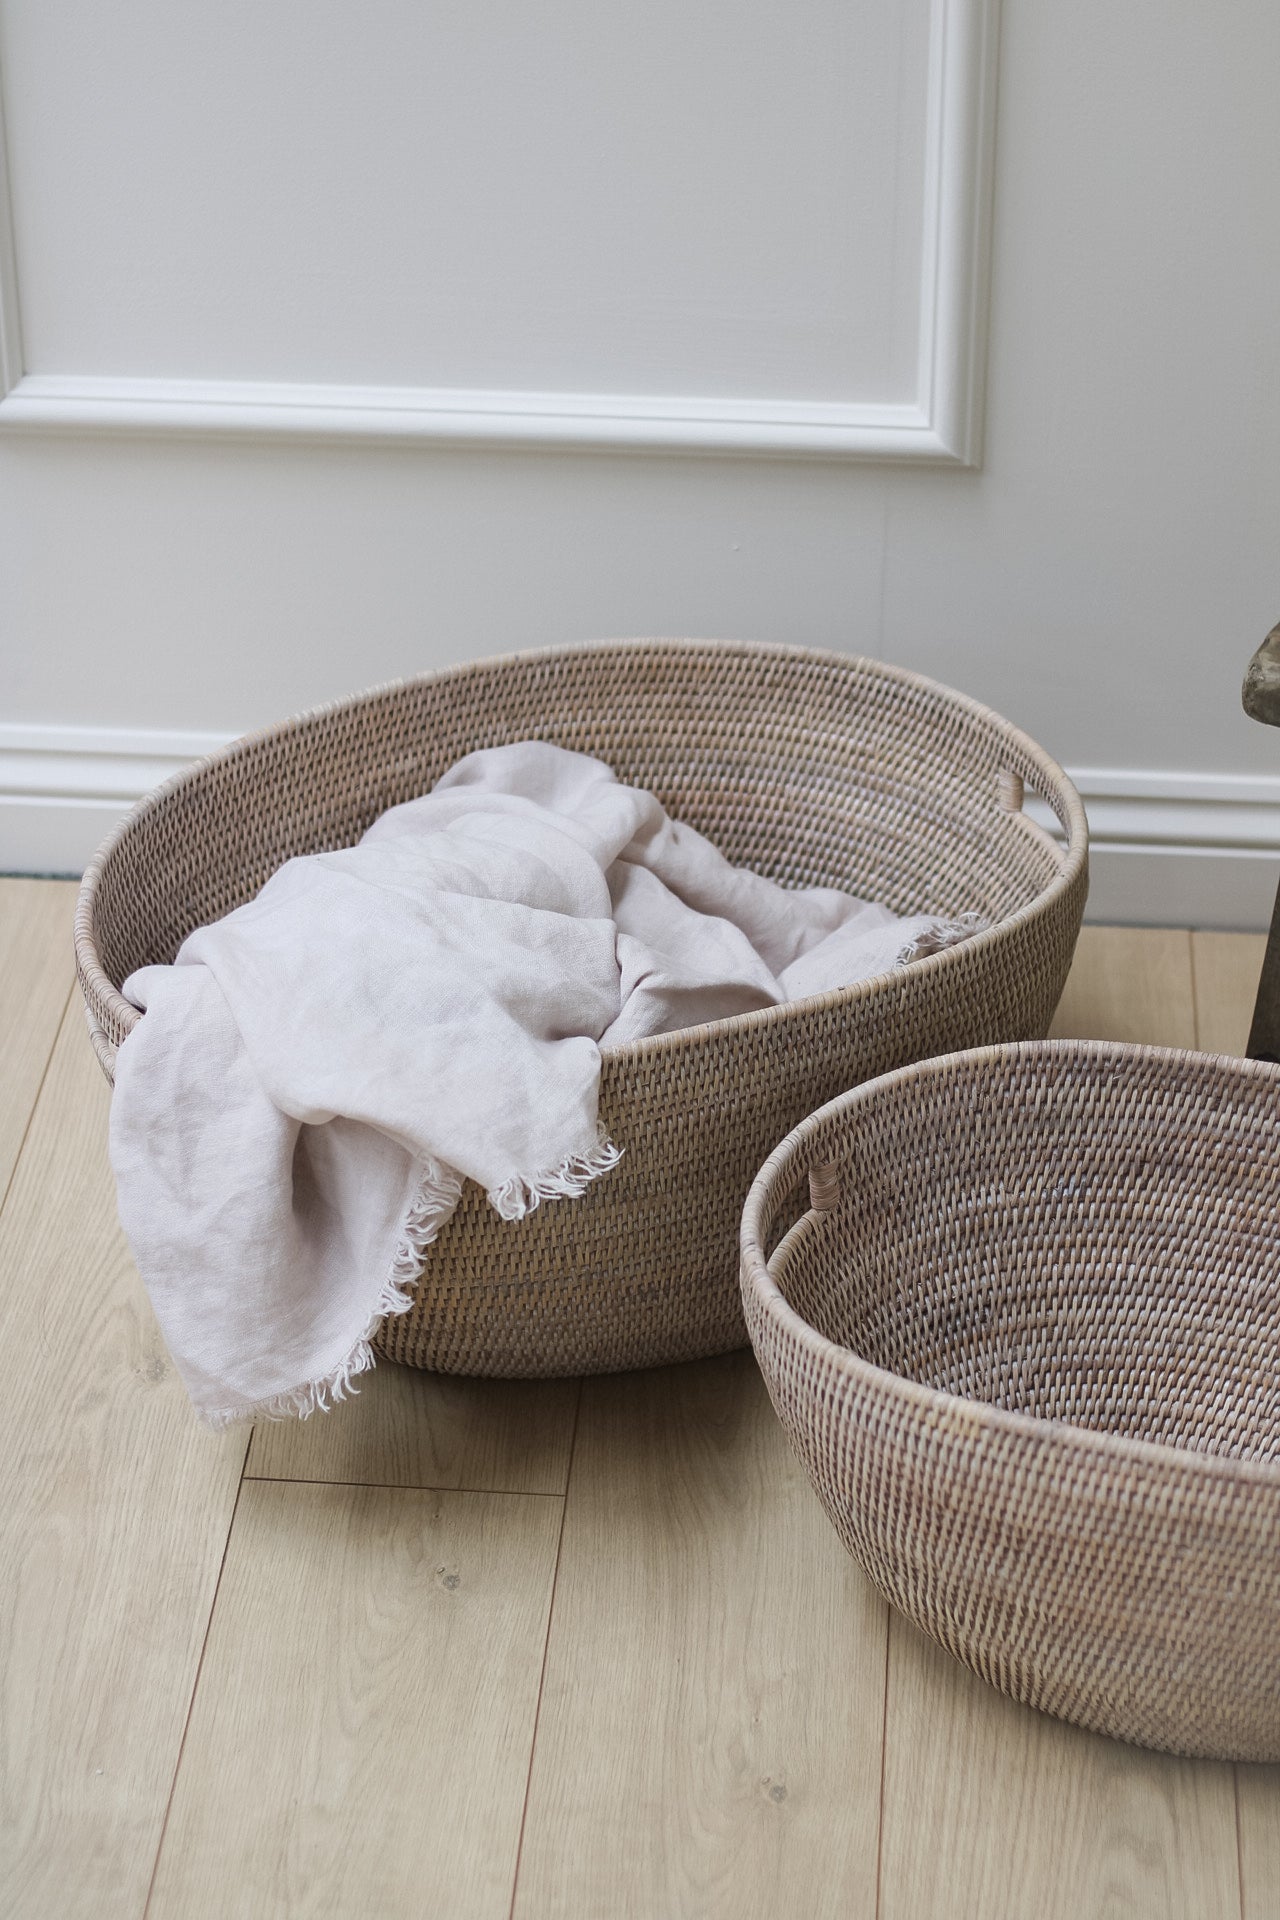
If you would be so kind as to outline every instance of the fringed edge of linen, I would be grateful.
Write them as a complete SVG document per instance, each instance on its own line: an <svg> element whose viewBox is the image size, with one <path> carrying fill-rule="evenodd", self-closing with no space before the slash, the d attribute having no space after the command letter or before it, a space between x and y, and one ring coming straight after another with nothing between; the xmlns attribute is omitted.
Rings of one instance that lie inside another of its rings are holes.
<svg viewBox="0 0 1280 1920"><path fill-rule="evenodd" d="M344 1360L322 1377L248 1405L199 1414L204 1424L217 1432L253 1420L303 1419L329 1409L360 1390L353 1382L377 1364L370 1340L384 1318L406 1312L413 1303L413 1290L421 1274L426 1251L456 1209L463 1185L459 1176L433 1159L422 1161L418 1184L398 1237L395 1251L370 1320Z"/></svg>
<svg viewBox="0 0 1280 1920"><path fill-rule="evenodd" d="M988 929L990 922L979 913L968 911L948 919L940 920L923 929L905 944L897 956L897 965L904 965L951 947Z"/></svg>
<svg viewBox="0 0 1280 1920"><path fill-rule="evenodd" d="M488 1191L487 1198L502 1219L515 1222L524 1218L544 1201L581 1196L589 1185L616 1167L624 1153L601 1131L595 1148L587 1153L566 1155L555 1167L533 1175L515 1175Z"/></svg>

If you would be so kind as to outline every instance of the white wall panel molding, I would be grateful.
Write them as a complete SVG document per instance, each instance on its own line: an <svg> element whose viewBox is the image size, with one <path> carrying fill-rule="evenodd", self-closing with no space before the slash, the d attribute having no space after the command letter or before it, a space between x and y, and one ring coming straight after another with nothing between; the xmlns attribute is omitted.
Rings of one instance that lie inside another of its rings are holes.
<svg viewBox="0 0 1280 1920"><path fill-rule="evenodd" d="M0 428L220 437L459 445L470 443L550 449L806 456L963 462L959 446L946 440L929 415L917 407L798 403L610 394L565 394L490 390L360 387L273 382L185 381L27 374L0 403Z"/></svg>
<svg viewBox="0 0 1280 1920"><path fill-rule="evenodd" d="M0 206L0 310L5 347L0 429L48 432L247 437L507 446L873 459L976 465L980 458L994 131L998 0L931 0L917 384L912 402L893 406L842 398L815 401L674 396L108 377L24 371L18 328L19 297L6 202Z"/></svg>
<svg viewBox="0 0 1280 1920"><path fill-rule="evenodd" d="M0 95L0 412L7 396L20 384L23 375L23 364L11 193L11 178L2 100Z"/></svg>
<svg viewBox="0 0 1280 1920"><path fill-rule="evenodd" d="M1072 771L1090 818L1092 880L1089 917L1094 920L1252 927L1265 926L1280 872L1280 777L1085 768ZM0 725L0 871L77 873L104 836L138 797L188 764L222 747L227 736L201 731Z"/></svg>

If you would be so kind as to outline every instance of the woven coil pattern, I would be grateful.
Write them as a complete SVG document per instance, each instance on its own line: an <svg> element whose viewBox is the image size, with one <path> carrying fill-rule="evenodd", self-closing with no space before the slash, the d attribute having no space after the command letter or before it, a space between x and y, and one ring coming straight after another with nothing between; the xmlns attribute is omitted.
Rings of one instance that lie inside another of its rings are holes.
<svg viewBox="0 0 1280 1920"><path fill-rule="evenodd" d="M379 1344L394 1359L440 1371L542 1376L608 1370L708 1356L745 1342L736 1278L737 1229L746 1189L769 1148L817 1104L874 1073L951 1047L1044 1033L1062 989L1078 931L1087 881L1084 812L1066 776L1028 738L980 706L922 678L872 662L781 647L663 641L610 643L509 656L377 690L251 737L178 777L140 804L87 869L77 912L76 951L93 1039L105 1071L138 1015L118 991L134 967L172 960L185 934L248 901L286 858L353 843L384 809L422 793L468 751L534 737L596 755L707 835L731 859L792 886L827 884L882 900L899 912L975 910L993 923L989 932L874 983L621 1048L603 1059L600 1116L625 1155L618 1168L574 1203L545 1205L520 1223L502 1222L472 1185L430 1253L412 1311L384 1322ZM1066 831L1062 848L1017 806L1023 786L1047 800Z"/></svg>
<svg viewBox="0 0 1280 1920"><path fill-rule="evenodd" d="M1204 1055L1103 1043L1067 1041L983 1049L897 1071L834 1102L796 1129L764 1166L743 1212L741 1281L749 1331L775 1406L841 1538L889 1600L983 1678L1022 1702L1115 1737L1184 1754L1261 1761L1280 1758L1280 1069ZM770 1253L796 1185L817 1165L816 1200Z"/></svg>

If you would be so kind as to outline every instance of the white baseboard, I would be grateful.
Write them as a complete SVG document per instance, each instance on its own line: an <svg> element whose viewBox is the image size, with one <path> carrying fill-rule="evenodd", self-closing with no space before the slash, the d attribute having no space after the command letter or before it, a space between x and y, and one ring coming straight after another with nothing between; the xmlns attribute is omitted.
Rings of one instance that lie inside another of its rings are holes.
<svg viewBox="0 0 1280 1920"><path fill-rule="evenodd" d="M1280 871L1280 777L1079 768L1072 773L1085 801L1091 829L1091 921L1261 929L1267 925ZM0 872L78 874L106 833L140 795L190 762L225 744L221 733L27 725L0 727Z"/></svg>
<svg viewBox="0 0 1280 1920"><path fill-rule="evenodd" d="M1165 847L1104 843L1091 849L1089 898L1085 919L1092 923L1266 931L1280 878L1280 846L1270 854L1254 850Z"/></svg>
<svg viewBox="0 0 1280 1920"><path fill-rule="evenodd" d="M1069 771L1085 802L1090 831L1090 892L1086 918L1093 922L1145 925L1175 925L1263 930L1268 926L1280 876L1280 777L1078 767ZM1050 814L1034 803L1030 810L1048 826Z"/></svg>
<svg viewBox="0 0 1280 1920"><path fill-rule="evenodd" d="M101 841L140 796L194 760L217 750L228 740L225 733L44 725L0 725L0 872L79 875Z"/></svg>

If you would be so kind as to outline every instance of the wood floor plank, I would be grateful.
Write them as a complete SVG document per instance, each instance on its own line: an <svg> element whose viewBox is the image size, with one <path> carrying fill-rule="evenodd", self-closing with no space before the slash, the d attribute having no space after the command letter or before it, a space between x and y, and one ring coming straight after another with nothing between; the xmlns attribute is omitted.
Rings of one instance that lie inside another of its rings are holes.
<svg viewBox="0 0 1280 1920"><path fill-rule="evenodd" d="M1192 1920L1235 1920L1239 1901L1232 1767L1182 1761L1108 1741L1021 1708L975 1677L897 1614L892 1619L879 1920Z"/></svg>
<svg viewBox="0 0 1280 1920"><path fill-rule="evenodd" d="M259 1430L220 1587L217 1583L245 1440L202 1434L173 1376L117 1228L104 1150L106 1097L76 1003L66 1012L0 1225L0 1323L8 1380L0 1415L0 1911L16 1920L141 1915L179 1751L182 1757L149 1912L152 1920L271 1915L506 1915L518 1856L515 1920L864 1914L885 1920L1160 1915L1246 1920L1280 1920L1280 1769L1237 1769L1239 1852L1232 1770L1167 1760L1082 1734L1007 1703L886 1610L841 1548L786 1445L749 1356L586 1384L576 1449L570 1439L578 1388L442 1380L382 1363L358 1400L332 1417ZM1247 937L1089 927L1055 1030L1196 1045L1241 1044L1262 942ZM35 1096L26 1030L44 978L0 996L6 1101L24 1071ZM62 948L73 888L31 896L50 979L71 980ZM521 1849L521 1817L552 1588L555 1600ZM7 901L0 882L0 966Z"/></svg>
<svg viewBox="0 0 1280 1920"><path fill-rule="evenodd" d="M1198 1046L1205 1051L1244 1056L1266 943L1266 935L1197 931L1191 935L1194 972Z"/></svg>
<svg viewBox="0 0 1280 1920"><path fill-rule="evenodd" d="M1242 1766L1237 1768L1241 1894L1243 1920L1280 1920L1280 1767Z"/></svg>
<svg viewBox="0 0 1280 1920"><path fill-rule="evenodd" d="M1189 1048L1195 1046L1195 1014L1190 939L1186 930L1095 926L1083 927L1071 972L1051 1031L1055 1036L1122 1040Z"/></svg>
<svg viewBox="0 0 1280 1920"><path fill-rule="evenodd" d="M52 1050L74 977L72 928L76 884L9 878L0 880L0 1091L0 1197L4 1194L12 1174L28 1121Z"/></svg>
<svg viewBox="0 0 1280 1920"><path fill-rule="evenodd" d="M165 1353L118 1226L105 1149L107 1089L91 1051L78 1002L67 1009L0 1225L0 1338L6 1386L0 1401L0 1908L9 1920L141 1915L221 1561L246 1444L244 1435L214 1438L198 1427Z"/></svg>
<svg viewBox="0 0 1280 1920"><path fill-rule="evenodd" d="M247 1471L253 1477L563 1495L579 1387L577 1381L489 1381L435 1375L380 1359L374 1373L361 1379L359 1396L307 1421L261 1423L255 1431Z"/></svg>
<svg viewBox="0 0 1280 1920"><path fill-rule="evenodd" d="M749 1354L585 1385L570 1485L515 1906L516 1920L618 1916L747 1920L792 1912L813 1920L873 1912L880 1780L886 1609L840 1546L784 1438Z"/></svg>
<svg viewBox="0 0 1280 1920"><path fill-rule="evenodd" d="M235 1522L149 1910L150 1920L211 1920L211 1916L371 1916L391 1920L432 1913L472 1920L504 1920L509 1910L561 1514L561 1501L522 1496L246 1482Z"/></svg>

